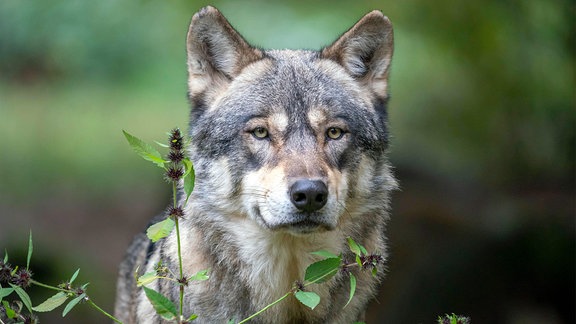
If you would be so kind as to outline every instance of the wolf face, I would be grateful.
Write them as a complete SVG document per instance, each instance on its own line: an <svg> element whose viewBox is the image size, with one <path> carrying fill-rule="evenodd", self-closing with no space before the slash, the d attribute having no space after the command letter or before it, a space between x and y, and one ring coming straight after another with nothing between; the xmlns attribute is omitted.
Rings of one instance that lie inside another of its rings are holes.
<svg viewBox="0 0 576 324"><path fill-rule="evenodd" d="M361 208L363 214L373 208L381 208L381 202L374 203L381 193L394 185L384 159L387 143L387 81L393 45L391 23L379 12L375 11L367 15L332 45L319 52L307 51L262 51L247 44L216 9L207 7L195 15L188 33L188 48L189 95L193 106L190 133L193 145L191 154L199 175L197 187L204 199L219 204L224 201L229 202L216 207L238 217L247 217L268 230L302 234L336 229L343 217L353 217ZM205 165L197 161L211 161Z"/></svg>

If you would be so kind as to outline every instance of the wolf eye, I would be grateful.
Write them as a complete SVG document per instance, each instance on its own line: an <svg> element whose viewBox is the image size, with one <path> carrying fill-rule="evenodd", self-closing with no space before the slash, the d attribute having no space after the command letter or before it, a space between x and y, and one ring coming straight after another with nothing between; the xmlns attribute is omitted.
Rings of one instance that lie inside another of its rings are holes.
<svg viewBox="0 0 576 324"><path fill-rule="evenodd" d="M344 131L341 129L336 127L332 127L328 129L326 133L327 137L333 140L337 140L341 138L344 134Z"/></svg>
<svg viewBox="0 0 576 324"><path fill-rule="evenodd" d="M262 127L256 127L252 132L253 136L259 139L263 139L268 137L268 131L266 128Z"/></svg>

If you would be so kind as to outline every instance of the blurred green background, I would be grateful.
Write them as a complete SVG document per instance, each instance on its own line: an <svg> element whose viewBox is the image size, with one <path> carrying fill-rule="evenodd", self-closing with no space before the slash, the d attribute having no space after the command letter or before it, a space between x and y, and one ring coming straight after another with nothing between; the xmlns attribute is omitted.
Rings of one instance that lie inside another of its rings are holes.
<svg viewBox="0 0 576 324"><path fill-rule="evenodd" d="M0 249L7 249L13 262L24 259L29 229L34 233L35 250L32 265L38 279L55 284L68 278L79 266L82 270L78 281L91 282L90 291L95 302L112 311L116 269L132 236L143 229L149 218L164 208L170 191L155 167L135 156L122 137L122 128L148 141L164 141L165 133L176 126L186 129L189 107L186 99L185 36L191 15L207 3L218 7L250 43L267 48L317 48L330 43L369 10L380 9L394 22L396 46L391 79L392 99L390 106L392 145L391 157L402 188L394 195L392 220L388 230L390 250L389 272L377 301L371 306L367 323L432 323L437 315L454 312L471 316L474 323L574 323L575 287L575 46L575 2L566 0L482 1L255 1L160 1L0 0ZM107 323L105 318L82 305L63 321L58 313L40 317L43 323ZM32 288L35 305L47 293Z"/></svg>

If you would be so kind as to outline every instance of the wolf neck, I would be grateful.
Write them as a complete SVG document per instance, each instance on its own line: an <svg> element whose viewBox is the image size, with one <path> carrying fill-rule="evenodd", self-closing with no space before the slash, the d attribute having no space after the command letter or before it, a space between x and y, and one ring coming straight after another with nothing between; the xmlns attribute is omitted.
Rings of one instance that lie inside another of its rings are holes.
<svg viewBox="0 0 576 324"><path fill-rule="evenodd" d="M291 291L296 280L303 280L306 268L320 258L310 253L319 250L325 250L338 254L342 249L342 242L346 241L340 230L302 236L296 236L286 233L272 232L261 227L250 220L244 219L236 219L232 221L220 223L218 233L207 228L207 224L194 224L196 235L200 235L204 246L210 249L204 249L206 255L202 258L205 267L223 273L214 276L235 277L235 285L245 285L250 299L252 311L261 309ZM272 318L281 318L285 315L290 314L303 318L310 316L310 312L292 298L283 302L283 307L273 307L265 313ZM311 285L309 290L315 291L326 301L330 295L328 286ZM324 303L315 309L313 316L320 315L328 305Z"/></svg>
<svg viewBox="0 0 576 324"><path fill-rule="evenodd" d="M340 245L336 238L339 232L313 234L304 236L296 236L282 232L271 232L247 219L233 225L229 229L233 234L233 240L238 249L239 256L252 272L250 275L254 281L259 281L266 285L282 287L284 291L281 295L290 289L295 280L302 280L307 266L318 259L310 253L319 250L329 250L335 253L339 253Z"/></svg>

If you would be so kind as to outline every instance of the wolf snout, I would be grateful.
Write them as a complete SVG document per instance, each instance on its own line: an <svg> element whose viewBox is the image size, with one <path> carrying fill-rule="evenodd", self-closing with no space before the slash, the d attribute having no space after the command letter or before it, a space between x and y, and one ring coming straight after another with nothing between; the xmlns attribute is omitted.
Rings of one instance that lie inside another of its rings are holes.
<svg viewBox="0 0 576 324"><path fill-rule="evenodd" d="M328 189L326 185L323 181L317 180L301 179L303 180L298 180L293 183L290 188L289 193L291 201L295 207L302 211L309 212L319 211L326 203L328 199Z"/></svg>

